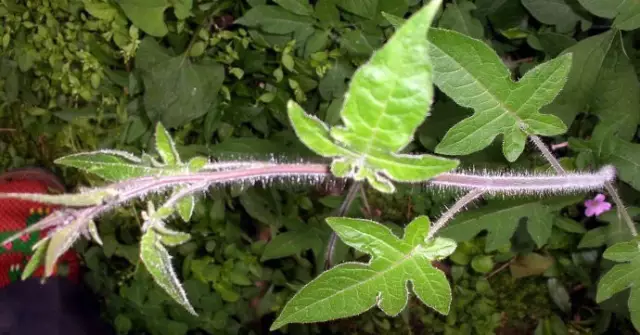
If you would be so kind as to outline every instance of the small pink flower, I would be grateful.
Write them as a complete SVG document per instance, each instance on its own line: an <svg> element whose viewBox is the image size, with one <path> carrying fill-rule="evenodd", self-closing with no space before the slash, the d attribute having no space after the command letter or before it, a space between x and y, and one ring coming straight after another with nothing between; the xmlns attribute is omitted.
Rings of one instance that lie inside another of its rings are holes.
<svg viewBox="0 0 640 335"><path fill-rule="evenodd" d="M27 242L29 240L30 236L29 234L22 234L24 235L20 236L20 238L23 242Z"/></svg>
<svg viewBox="0 0 640 335"><path fill-rule="evenodd" d="M584 204L586 207L585 211L585 215L589 217L598 216L603 213L609 211L611 208L611 204L605 201L605 197L603 194L599 194L592 200L586 200Z"/></svg>
<svg viewBox="0 0 640 335"><path fill-rule="evenodd" d="M7 250L11 250L13 245L12 246L12 242L7 242L3 244L3 247Z"/></svg>

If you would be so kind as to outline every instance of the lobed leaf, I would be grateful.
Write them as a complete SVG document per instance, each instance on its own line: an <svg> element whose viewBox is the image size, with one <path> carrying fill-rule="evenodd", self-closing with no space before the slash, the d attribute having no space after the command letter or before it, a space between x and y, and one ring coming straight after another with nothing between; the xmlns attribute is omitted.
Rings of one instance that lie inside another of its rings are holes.
<svg viewBox="0 0 640 335"><path fill-rule="evenodd" d="M527 135L542 135L549 136L561 134L566 131L566 127L560 119L553 115L539 113L540 108L552 102L565 83L571 66L571 55L567 54L542 64L529 71L517 83L512 81L510 73L493 49L484 43L456 32L433 28L429 33L430 53L434 67L434 83L445 93L461 106L474 109L475 113L452 127L436 148L437 153L452 155L465 155L484 149L499 135L503 135L503 154L510 161L515 161L523 151Z"/></svg>
<svg viewBox="0 0 640 335"><path fill-rule="evenodd" d="M412 156L398 153L410 143L417 128L425 119L433 97L433 89L431 81L431 67L427 53L428 43L425 38L435 14L440 5L440 1L433 1L410 18L368 62L357 70L352 78L341 114L344 126L337 126L330 129L320 120L307 115L297 104L290 102L288 106L289 118L299 139L313 151L323 156L334 158L331 171L338 176L366 180L376 189L383 192L393 192L395 188L390 180L415 182L429 179L438 174L454 169L458 165L457 161L428 155Z"/></svg>
<svg viewBox="0 0 640 335"><path fill-rule="evenodd" d="M456 244L452 240L441 238L425 242L429 229L430 223L426 215L415 219L405 228L405 236L401 239L392 234L391 230L375 222L361 219L337 218L328 218L327 222L346 244L360 251L371 254L370 264L354 263L345 263L323 273L300 290L287 304L271 327L272 331L292 322L318 322L360 314L376 305L388 315L397 315L404 309L408 300L408 282L411 281L413 291L421 301L442 314L448 313L451 299L451 291L447 278L442 272L431 265L432 261L449 255L455 250Z"/></svg>

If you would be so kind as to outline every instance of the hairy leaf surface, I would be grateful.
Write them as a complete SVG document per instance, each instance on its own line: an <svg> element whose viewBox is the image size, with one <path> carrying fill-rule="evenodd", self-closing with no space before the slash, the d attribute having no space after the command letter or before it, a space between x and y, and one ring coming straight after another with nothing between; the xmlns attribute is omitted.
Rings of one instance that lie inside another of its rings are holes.
<svg viewBox="0 0 640 335"><path fill-rule="evenodd" d="M543 135L548 136L561 134L566 131L566 127L560 119L553 115L539 113L540 108L552 101L565 84L571 65L571 55L564 55L540 65L526 73L517 83L512 81L510 73L493 49L482 42L456 32L433 28L428 35L431 44L430 53L434 66L434 83L445 93L460 105L474 109L475 113L452 127L436 148L437 153L452 155L465 155L484 149L499 135L503 135L503 153L509 161L515 161L522 153L528 135Z"/></svg>
<svg viewBox="0 0 640 335"><path fill-rule="evenodd" d="M303 288L290 300L272 326L272 331L289 323L299 323L318 322L360 314L373 307L377 306L388 315L397 315L404 309L408 300L408 281L412 283L411 287L418 298L424 303L442 314L448 313L451 300L451 290L445 274L432 266L431 261L446 257L456 249L456 243L449 239L441 238L424 242L431 224L425 215L413 220L406 228L402 240L395 236L390 229L372 221L360 219L340 218L328 218L327 222L347 245L372 255L370 264L356 263L345 263L323 273Z"/></svg>
<svg viewBox="0 0 640 335"><path fill-rule="evenodd" d="M358 180L366 180L379 191L393 192L394 187L390 180L405 181L421 181L455 168L459 162L428 155L413 156L399 154L411 141L417 128L425 119L432 100L431 66L427 55L428 43L425 38L440 2L434 0L408 20L391 38L387 44L373 55L369 61L355 72L346 95L341 115L344 126L337 126L330 129L320 120L306 115L294 101L289 103L289 117L299 139L313 151L323 156L335 158L332 165L332 172L340 177L352 177Z"/></svg>

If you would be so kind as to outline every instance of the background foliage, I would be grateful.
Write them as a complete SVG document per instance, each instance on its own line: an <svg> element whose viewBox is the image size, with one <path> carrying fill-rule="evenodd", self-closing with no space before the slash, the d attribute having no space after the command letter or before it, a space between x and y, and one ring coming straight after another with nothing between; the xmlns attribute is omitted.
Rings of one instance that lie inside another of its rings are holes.
<svg viewBox="0 0 640 335"><path fill-rule="evenodd" d="M171 128L184 161L197 154L218 157L257 156L296 159L313 155L295 137L286 118L286 102L291 98L332 126L338 122L344 92L353 73L394 31L393 25L423 5L423 1L253 0L242 1L90 0L8 0L0 4L0 163L4 169L36 165L49 167L63 175L69 188L98 183L96 179L52 165L54 157L101 148L123 149L138 153L150 151L154 124L159 121ZM139 224L134 204L102 219L99 227L105 248L86 243L78 246L87 267L86 282L101 296L106 317L120 334L229 334L266 332L275 315L296 290L324 270L326 245L331 231L323 221L341 202L340 190L295 188L278 184L270 188L235 189L213 193L197 207L188 228L194 239L172 251L192 304L208 312L194 318L156 287L138 261ZM454 304L450 315L442 318L416 303L394 320L375 312L328 324L294 325L282 330L289 333L441 333L454 334L517 333L562 334L630 331L625 291L600 304L594 303L596 282L614 263L601 257L605 247L631 238L613 210L597 218L584 217L581 196L563 199L489 199L455 220L444 235L465 243L444 264L454 282ZM555 151L567 168L593 168L613 163L618 170L623 197L637 219L640 184L638 37L640 6L628 1L548 0L465 0L448 2L434 24L484 41L492 46L516 78L546 60L571 51L574 60L566 86L557 98L541 110L561 118L570 130L564 135L547 138L550 145L568 141L568 147ZM363 203L353 204L349 217L375 217L395 227L423 213L435 218L452 198L449 194L402 186L395 195L382 196L370 191L371 212L363 211ZM429 118L405 152L433 152L449 127L473 113L438 93ZM499 169L546 169L544 161L529 144L512 164L503 158L500 140L483 150L460 158L465 167ZM339 243L336 261L351 260L363 256Z"/></svg>

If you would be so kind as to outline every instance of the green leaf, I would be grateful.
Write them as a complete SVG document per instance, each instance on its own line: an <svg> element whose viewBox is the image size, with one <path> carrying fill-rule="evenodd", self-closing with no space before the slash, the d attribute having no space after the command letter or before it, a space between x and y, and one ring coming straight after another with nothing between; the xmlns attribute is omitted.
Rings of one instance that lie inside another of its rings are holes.
<svg viewBox="0 0 640 335"><path fill-rule="evenodd" d="M582 237L578 245L578 249L589 248L596 248L605 245L607 238L607 231L606 227L597 227L599 228L592 229L586 232Z"/></svg>
<svg viewBox="0 0 640 335"><path fill-rule="evenodd" d="M613 164L616 168L618 176L621 180L627 183L637 190L640 190L640 169L640 144L627 142L616 138L612 138L613 145L607 147L605 152L606 162Z"/></svg>
<svg viewBox="0 0 640 335"><path fill-rule="evenodd" d="M615 244L606 249L603 255L604 258L617 262L629 262L634 260L640 256L640 248L637 241L633 241L623 242Z"/></svg>
<svg viewBox="0 0 640 335"><path fill-rule="evenodd" d="M452 31L433 29L429 32L430 53L434 67L434 81L439 88L461 106L474 109L474 115L461 121L450 129L436 148L437 153L451 155L465 155L484 149L499 135L503 134L503 153L509 161L515 161L523 151L526 137L533 134L549 136L561 134L566 131L566 127L559 118L552 115L539 113L539 109L553 100L565 84L571 65L571 55L565 55L542 64L529 71L516 83L511 80L511 74L493 49L482 42Z"/></svg>
<svg viewBox="0 0 640 335"><path fill-rule="evenodd" d="M156 124L155 137L155 144L156 150L162 159L164 163L170 166L180 165L181 161L178 153L176 149L175 144L172 138L168 132L161 123Z"/></svg>
<svg viewBox="0 0 640 335"><path fill-rule="evenodd" d="M80 232L84 227L87 222L82 220L82 218L78 218L78 219L59 228L53 232L47 237L48 241L47 249L45 255L45 267L44 276L49 277L53 275L57 261L62 255L70 249L73 244L80 236Z"/></svg>
<svg viewBox="0 0 640 335"><path fill-rule="evenodd" d="M150 35L158 37L162 37L168 33L168 28L164 21L164 13L167 8L174 7L176 17L183 19L189 15L192 5L192 0L177 0L173 1L167 0L122 0L117 2L134 25L138 27L145 32Z"/></svg>
<svg viewBox="0 0 640 335"><path fill-rule="evenodd" d="M367 34L363 31L359 29L351 29L343 33L340 37L340 46L350 55L356 57L369 57L374 51L376 49L382 45L382 40L376 35Z"/></svg>
<svg viewBox="0 0 640 335"><path fill-rule="evenodd" d="M331 27L332 26L336 26L341 23L340 18L340 13L338 9L334 0L317 0L315 7L314 16L322 23L326 24Z"/></svg>
<svg viewBox="0 0 640 335"><path fill-rule="evenodd" d="M333 100L331 99L341 98L346 90L346 80L353 74L354 70L348 61L341 59L335 61L330 69L326 73L320 82L318 87L320 95L326 100Z"/></svg>
<svg viewBox="0 0 640 335"><path fill-rule="evenodd" d="M396 152L400 151L410 142L417 127L424 121L433 97L433 89L431 81L431 65L427 56L428 44L425 37L437 8L438 2L432 2L414 15L399 29L395 33L382 49L378 50L367 63L356 71L351 81L349 91L346 97L341 116L345 126L332 128L331 135L335 139L360 153L366 154L374 150Z"/></svg>
<svg viewBox="0 0 640 335"><path fill-rule="evenodd" d="M388 315L395 316L403 310L408 300L408 281L412 282L412 288L417 297L424 303L442 314L448 313L451 299L451 289L444 273L432 266L431 261L446 257L456 249L456 243L448 239L438 238L432 241L424 242L429 229L430 223L427 217L422 216L415 219L406 227L403 239L398 239L391 230L373 221L359 219L339 218L328 218L327 222L347 245L372 255L370 264L354 263L345 263L323 273L300 290L287 304L271 327L274 330L290 323L299 322L319 322L361 314L376 305Z"/></svg>
<svg viewBox="0 0 640 335"><path fill-rule="evenodd" d="M308 0L274 0L274 2L281 6L285 9L295 14L302 15L312 15L314 11L313 7L310 4Z"/></svg>
<svg viewBox="0 0 640 335"><path fill-rule="evenodd" d="M240 18L233 23L255 28L258 28L267 33L278 34L287 34L311 28L315 21L312 17L294 14L278 6L261 5L252 8L248 11Z"/></svg>
<svg viewBox="0 0 640 335"><path fill-rule="evenodd" d="M94 174L108 181L120 181L128 179L146 176L164 176L178 173L176 169L153 167L144 165L140 159L126 152L122 152L107 150L109 151L100 151L75 154L62 157L54 161L57 164L80 169L86 172Z"/></svg>
<svg viewBox="0 0 640 335"><path fill-rule="evenodd" d="M145 87L144 100L146 111L152 121L160 121L166 126L172 128L178 127L206 114L213 105L217 98L217 93L221 87L224 76L224 70L222 66L212 61L204 61L199 64L195 64L186 56L174 56L164 49L152 38L145 38L141 43L136 55L136 65L142 72Z"/></svg>
<svg viewBox="0 0 640 335"><path fill-rule="evenodd" d="M193 315L197 316L197 314L191 305L183 288L178 279L171 262L171 257L161 242L161 236L153 229L148 229L143 235L140 244L140 258L156 283L171 297Z"/></svg>
<svg viewBox="0 0 640 335"><path fill-rule="evenodd" d="M403 24L407 21L404 18L396 16L395 15L384 12L381 12L381 14L393 27L398 28Z"/></svg>
<svg viewBox="0 0 640 335"><path fill-rule="evenodd" d="M560 32L568 32L574 29L578 22L582 19L565 0L522 0L522 3L533 16L537 20L545 24L551 25L555 25Z"/></svg>
<svg viewBox="0 0 640 335"><path fill-rule="evenodd" d="M438 27L456 31L468 36L479 39L482 39L484 35L484 28L481 22L471 15L471 11L475 10L476 6L472 3L465 0L447 4L445 9L441 17L438 22Z"/></svg>
<svg viewBox="0 0 640 335"><path fill-rule="evenodd" d="M547 241L551 233L554 220L554 211L579 201L577 197L565 197L541 201L537 199L523 200L514 200L494 201L484 208L464 212L457 216L446 228L442 229L440 235L461 242L470 240L483 231L488 231L485 248L487 252L496 250L510 243L511 237L515 232L521 219L527 218L527 230L538 247L542 247Z"/></svg>
<svg viewBox="0 0 640 335"><path fill-rule="evenodd" d="M608 259L623 261L629 261L629 263L618 264L614 266L602 277L598 283L596 298L596 302L600 303L610 298L615 294L631 287L631 292L628 300L628 304L631 320L636 330L640 329L640 303L637 302L640 300L640 249L638 249L637 241L633 241L612 246L604 252Z"/></svg>
<svg viewBox="0 0 640 335"><path fill-rule="evenodd" d="M636 133L637 125L640 121L640 113L637 112L640 107L640 83L629 58L624 48L621 35L616 35L602 63L598 77L594 86L588 106L589 112L597 116L599 121L592 135L594 146L597 153L602 152L606 142L615 137L625 140L632 140Z"/></svg>
<svg viewBox="0 0 640 335"><path fill-rule="evenodd" d="M187 233L170 231L172 232L165 234L161 234L160 240L162 244L166 246L173 247L181 245L187 242L191 237L191 235Z"/></svg>
<svg viewBox="0 0 640 335"><path fill-rule="evenodd" d="M26 265L23 270L21 276L21 280L25 281L35 272L38 267L42 262L45 255L45 251L47 250L48 246L48 242L44 242L38 246Z"/></svg>
<svg viewBox="0 0 640 335"><path fill-rule="evenodd" d="M340 0L342 1L337 1L337 5L341 8L348 12L358 15L365 18L372 19L376 16L378 7L378 0Z"/></svg>
<svg viewBox="0 0 640 335"><path fill-rule="evenodd" d="M367 64L358 69L352 78L349 91L346 96L341 116L344 125L331 128L327 137L327 127L320 120L306 116L297 105L289 103L290 118L297 135L306 145L317 153L326 157L335 157L330 171L343 178L351 174L356 180L366 180L379 191L392 192L394 187L390 180L405 181L421 181L455 168L459 162L429 155L414 156L397 154L410 143L417 128L425 119L432 100L433 89L430 78L431 70L428 58L424 56L428 46L425 36L440 2L435 0L415 14L394 35L385 46L374 54Z"/></svg>
<svg viewBox="0 0 640 335"><path fill-rule="evenodd" d="M618 29L625 30L634 30L640 27L640 2L629 0L609 0L605 1L593 0L578 0L579 3L594 15L610 19L614 19L613 26Z"/></svg>
<svg viewBox="0 0 640 335"><path fill-rule="evenodd" d="M320 120L313 116L307 115L301 107L295 102L291 100L287 104L289 118L299 140L316 153L325 157L334 157L345 153L345 150L333 142L329 134L329 128Z"/></svg>
<svg viewBox="0 0 640 335"><path fill-rule="evenodd" d="M193 213L195 206L195 197L192 195L188 195L190 196L186 196L178 201L176 205L178 213L183 220L185 222L189 222Z"/></svg>
<svg viewBox="0 0 640 335"><path fill-rule="evenodd" d="M285 232L275 236L266 246L261 257L261 261L263 262L274 259L282 258L299 254L303 251L310 249L322 243L317 234L310 230L296 230L294 231Z"/></svg>
<svg viewBox="0 0 640 335"><path fill-rule="evenodd" d="M573 46L565 50L563 54L571 54L573 59L571 70L566 84L558 96L553 102L542 109L542 113L552 114L559 117L566 124L571 124L577 114L583 112L588 103L593 95L593 89L597 82L600 70L605 57L609 51L617 34L613 29L604 33L584 39Z"/></svg>

